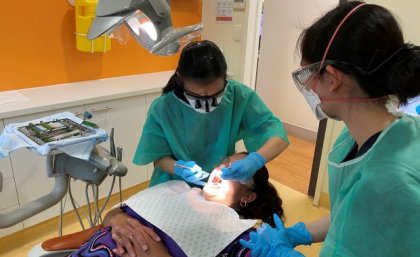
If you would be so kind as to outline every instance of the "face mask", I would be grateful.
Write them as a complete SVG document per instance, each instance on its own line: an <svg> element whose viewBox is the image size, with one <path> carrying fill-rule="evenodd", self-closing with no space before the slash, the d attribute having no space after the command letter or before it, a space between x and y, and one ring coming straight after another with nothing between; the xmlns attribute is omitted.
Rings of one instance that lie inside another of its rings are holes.
<svg viewBox="0 0 420 257"><path fill-rule="evenodd" d="M303 95L310 106L312 110L316 116L317 119L320 120L328 118L328 117L323 111L321 108L321 101L317 94L312 90L307 91L302 92L303 94Z"/></svg>
<svg viewBox="0 0 420 257"><path fill-rule="evenodd" d="M210 96L200 96L186 90L184 90L184 95L189 103L195 111L199 112L200 113L207 113L211 112L216 109L219 105L223 97L225 88L215 94Z"/></svg>

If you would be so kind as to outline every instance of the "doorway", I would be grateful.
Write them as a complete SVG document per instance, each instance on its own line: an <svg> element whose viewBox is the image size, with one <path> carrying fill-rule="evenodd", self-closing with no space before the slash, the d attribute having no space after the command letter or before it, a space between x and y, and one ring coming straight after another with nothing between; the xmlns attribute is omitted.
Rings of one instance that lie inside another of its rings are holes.
<svg viewBox="0 0 420 257"><path fill-rule="evenodd" d="M254 38L250 41L248 36L247 49L251 49L245 58L245 71L249 65L251 73L244 73L253 75L254 79L245 77L244 82L254 86L256 91L267 105L282 121L290 137L291 145L277 158L267 165L271 172L270 176L277 181L302 193L314 196L317 182L320 159L326 126L326 122L319 122L314 116L308 105L295 87L291 77L291 72L299 67L299 57L294 54L297 40L302 29L311 23L324 12L337 4L338 0L320 0L308 2L303 0L293 1L256 0L249 8L249 16L248 23L258 24ZM247 65L247 60L254 63Z"/></svg>

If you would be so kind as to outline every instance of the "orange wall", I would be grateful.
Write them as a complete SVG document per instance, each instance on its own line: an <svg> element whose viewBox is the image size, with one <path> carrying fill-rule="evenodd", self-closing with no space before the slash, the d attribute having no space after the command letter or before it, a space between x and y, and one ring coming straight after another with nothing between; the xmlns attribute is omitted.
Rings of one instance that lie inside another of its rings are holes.
<svg viewBox="0 0 420 257"><path fill-rule="evenodd" d="M122 45L112 39L111 50L105 53L84 53L76 50L75 33L75 17L74 7L70 6L65 0L19 1L2 1L0 12L0 91L34 87L72 82L170 70L175 68L180 54L170 57L154 56L135 42L131 35L126 45ZM171 0L172 18L175 27L185 26L201 22L201 0Z"/></svg>

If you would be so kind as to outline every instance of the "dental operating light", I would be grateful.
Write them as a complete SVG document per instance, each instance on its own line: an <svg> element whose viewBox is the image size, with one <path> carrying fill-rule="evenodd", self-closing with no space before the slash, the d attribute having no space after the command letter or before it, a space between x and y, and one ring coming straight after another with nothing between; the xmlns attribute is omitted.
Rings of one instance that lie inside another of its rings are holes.
<svg viewBox="0 0 420 257"><path fill-rule="evenodd" d="M158 55L170 55L174 54L180 49L182 44L192 40L202 28L202 23L180 28L173 28L170 11L170 0L99 0L96 10L96 15L88 31L87 38L92 40L104 34L110 35L118 28L123 25L127 26L131 34L136 40L141 45L152 53Z"/></svg>

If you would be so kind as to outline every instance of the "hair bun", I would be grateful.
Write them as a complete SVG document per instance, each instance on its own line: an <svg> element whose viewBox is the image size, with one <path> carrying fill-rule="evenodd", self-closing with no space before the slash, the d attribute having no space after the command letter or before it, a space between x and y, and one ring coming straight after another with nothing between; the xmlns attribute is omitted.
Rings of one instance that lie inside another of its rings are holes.
<svg viewBox="0 0 420 257"><path fill-rule="evenodd" d="M409 99L416 97L420 94L420 47L410 43L408 43L403 45L401 49L395 57L395 60L392 60L392 65L390 65L389 70L387 82L387 88L389 89L390 93L398 97L400 104L407 104Z"/></svg>

